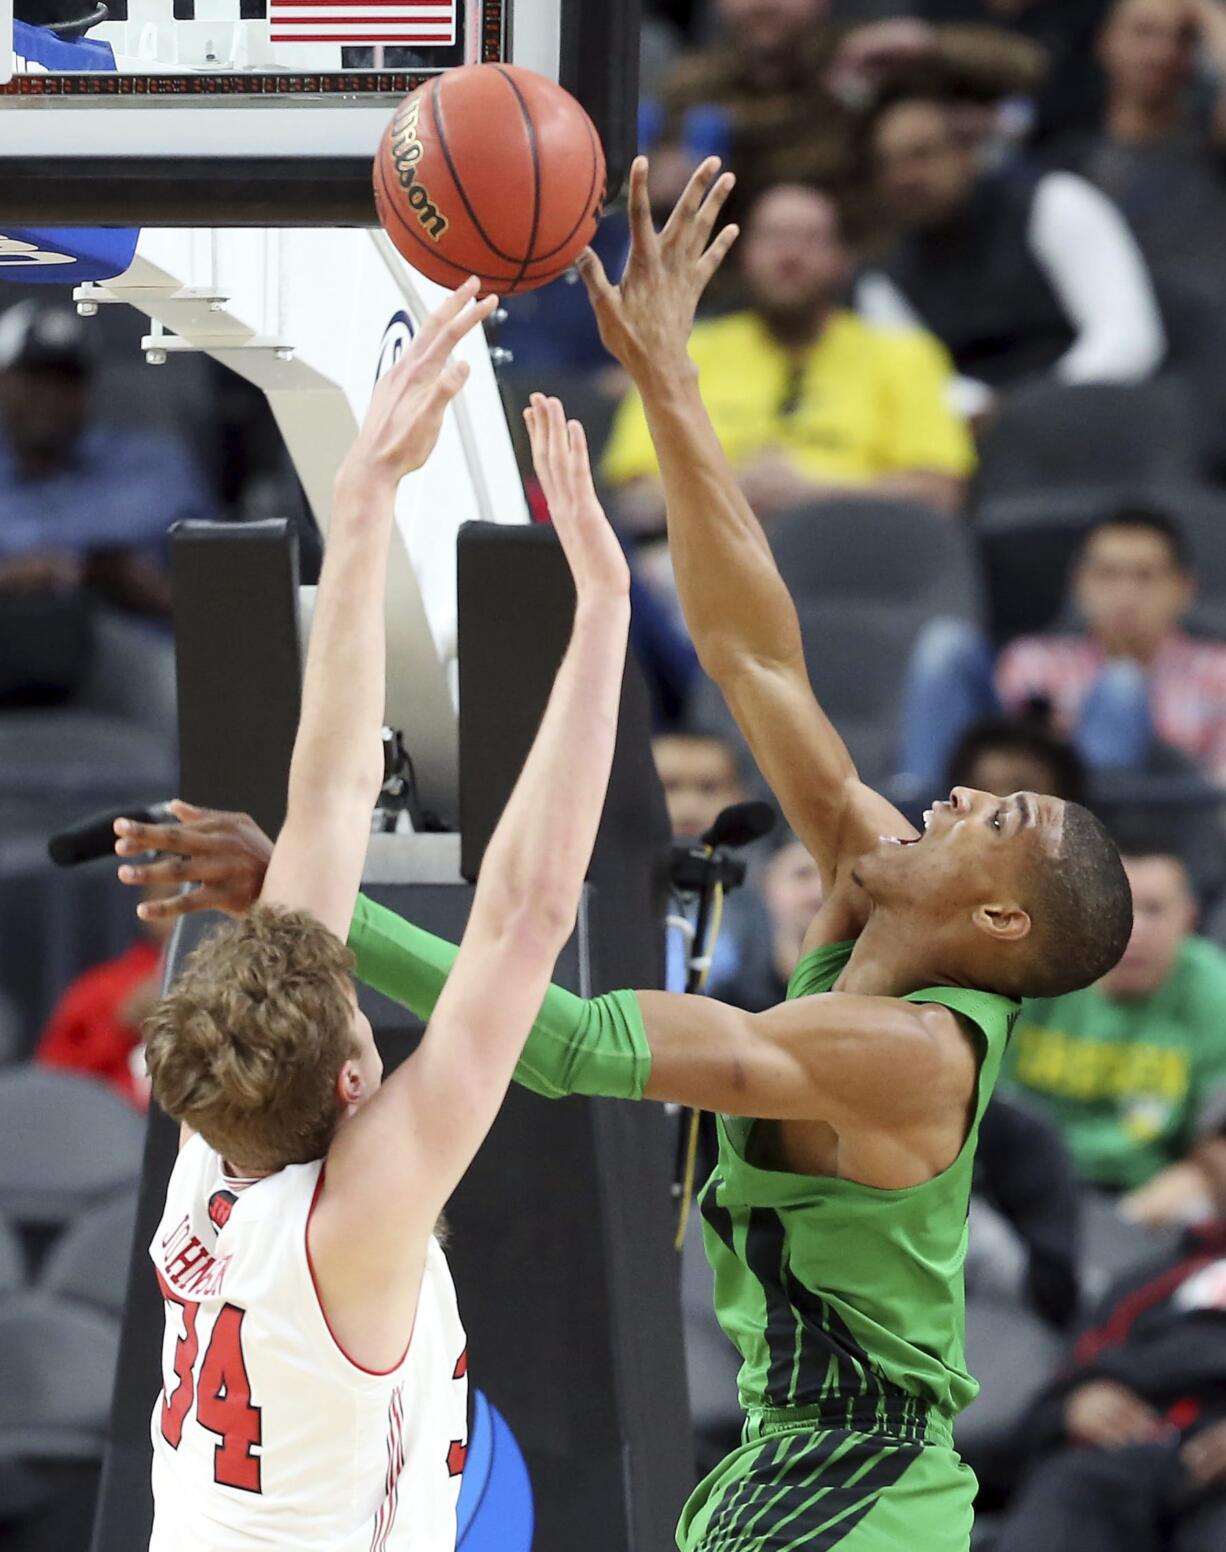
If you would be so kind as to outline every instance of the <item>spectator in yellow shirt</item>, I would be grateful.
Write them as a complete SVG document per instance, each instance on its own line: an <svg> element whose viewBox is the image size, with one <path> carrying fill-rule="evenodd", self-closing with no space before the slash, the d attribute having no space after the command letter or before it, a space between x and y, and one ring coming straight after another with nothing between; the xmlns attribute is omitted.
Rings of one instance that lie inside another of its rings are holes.
<svg viewBox="0 0 1226 1552"><path fill-rule="evenodd" d="M802 185L783 185L765 192L752 208L741 241L742 272L752 305L746 310L696 325L690 346L711 416L747 497L760 516L855 493L915 500L949 514L959 510L975 457L969 431L950 405L951 365L940 343L923 331L884 329L867 324L836 303L849 283L852 264L831 199ZM619 409L604 462L604 478L618 493L622 521L638 533L656 532L663 524L664 507L656 460L641 400L631 391Z"/></svg>

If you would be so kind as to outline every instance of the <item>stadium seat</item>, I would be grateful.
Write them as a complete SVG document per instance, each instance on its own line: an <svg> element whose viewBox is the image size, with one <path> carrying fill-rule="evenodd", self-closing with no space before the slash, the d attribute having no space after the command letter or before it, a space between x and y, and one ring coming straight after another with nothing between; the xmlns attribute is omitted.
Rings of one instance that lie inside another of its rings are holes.
<svg viewBox="0 0 1226 1552"><path fill-rule="evenodd" d="M974 545L961 528L925 508L904 503L856 500L824 504L780 516L770 525L769 538L780 570L796 602L810 677L819 700L839 729L866 781L886 782L895 767L903 674L916 638L926 621L940 614L977 623L982 617L983 601ZM729 728L732 721L715 687L703 679L694 695L693 718L697 724Z"/></svg>
<svg viewBox="0 0 1226 1552"><path fill-rule="evenodd" d="M986 1296L966 1299L966 1345L968 1369L981 1384L978 1398L956 1419L954 1441L960 1453L979 1475L984 1488L1006 1491L1018 1466L1013 1446L1017 1423L1042 1389L1064 1349L1061 1339L1035 1315L1012 1298L996 1299Z"/></svg>
<svg viewBox="0 0 1226 1552"><path fill-rule="evenodd" d="M160 794L173 789L173 762L163 743L130 721L100 712L67 710L6 712L0 719L0 798L21 798L33 793L85 812L150 792Z"/></svg>
<svg viewBox="0 0 1226 1552"><path fill-rule="evenodd" d="M18 1235L5 1219L0 1218L0 1300L24 1288L27 1270L24 1252Z"/></svg>
<svg viewBox="0 0 1226 1552"><path fill-rule="evenodd" d="M1212 635L1226 637L1226 497L1220 489L1204 486L1156 486L1150 494L1154 503L1173 514L1189 544L1198 585L1197 596L1191 618L1192 627Z"/></svg>
<svg viewBox="0 0 1226 1552"><path fill-rule="evenodd" d="M521 446L526 447L526 435L523 431L522 414L532 392L540 392L560 398L569 416L580 421L587 436L593 468L597 468L609 438L619 401L602 389L596 374L546 369L525 373L509 368L499 372L499 380L512 434L517 439L524 438Z"/></svg>
<svg viewBox="0 0 1226 1552"><path fill-rule="evenodd" d="M1198 596L1190 621L1194 629L1226 637L1226 497L1215 487L1183 480L1150 479L1123 490L1085 488L1040 489L985 506L975 527L986 584L991 631L997 641L1052 628L1068 613L1068 577L1090 525L1122 504L1151 505L1174 516L1188 541L1198 580Z"/></svg>
<svg viewBox="0 0 1226 1552"><path fill-rule="evenodd" d="M49 1255L39 1282L45 1292L91 1305L116 1318L122 1315L137 1211L136 1191L129 1191L95 1207L88 1207L63 1233Z"/></svg>
<svg viewBox="0 0 1226 1552"><path fill-rule="evenodd" d="M14 1002L6 993L0 991L0 1068L16 1060L23 1054L25 1045L25 1035L22 1018Z"/></svg>
<svg viewBox="0 0 1226 1552"><path fill-rule="evenodd" d="M101 1454L109 1413L118 1346L118 1324L100 1313L32 1291L0 1304L0 1455L31 1459L92 1459Z"/></svg>
<svg viewBox="0 0 1226 1552"><path fill-rule="evenodd" d="M1100 1297L1118 1277L1141 1263L1173 1253L1180 1237L1180 1231L1172 1228L1154 1230L1148 1229L1121 1216L1111 1198L1092 1191L1086 1193L1082 1218L1082 1279L1087 1298L1092 1301Z"/></svg>
<svg viewBox="0 0 1226 1552"><path fill-rule="evenodd" d="M795 598L812 603L885 605L904 612L916 630L929 618L939 615L980 623L983 609L982 587L976 551L961 526L924 506L914 503L866 498L827 502L780 515L769 524L768 535L778 567Z"/></svg>
<svg viewBox="0 0 1226 1552"><path fill-rule="evenodd" d="M0 1072L0 1209L21 1225L63 1225L86 1206L135 1183L139 1175L144 1135L143 1118L97 1080L54 1070L22 1066Z"/></svg>
<svg viewBox="0 0 1226 1552"><path fill-rule="evenodd" d="M1008 514L1015 502L1031 510L1039 493L1060 492L1062 504L1135 496L1138 484L1194 479L1203 461L1188 393L1182 383L1172 378L1134 387L1110 384L1038 385L1014 392L1003 400L997 418L983 438L975 504L981 519Z"/></svg>

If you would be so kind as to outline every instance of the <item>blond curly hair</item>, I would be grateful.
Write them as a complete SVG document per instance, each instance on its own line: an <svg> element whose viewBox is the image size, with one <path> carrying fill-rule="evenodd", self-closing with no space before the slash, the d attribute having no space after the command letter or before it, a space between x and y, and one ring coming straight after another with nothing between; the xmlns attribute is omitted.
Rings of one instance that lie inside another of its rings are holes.
<svg viewBox="0 0 1226 1552"><path fill-rule="evenodd" d="M248 1169L267 1171L324 1157L342 1113L335 1082L343 1063L359 1053L353 1029L353 956L343 943L309 913L259 905L244 918L222 924L191 953L179 977L145 1022L146 1058L154 1098L167 1113L200 1134L225 1159Z"/></svg>

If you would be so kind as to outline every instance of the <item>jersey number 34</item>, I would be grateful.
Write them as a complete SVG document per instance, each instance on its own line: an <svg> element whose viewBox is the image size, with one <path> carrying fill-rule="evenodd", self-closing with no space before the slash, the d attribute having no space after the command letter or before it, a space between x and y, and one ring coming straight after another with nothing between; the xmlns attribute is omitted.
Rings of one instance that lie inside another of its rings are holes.
<svg viewBox="0 0 1226 1552"><path fill-rule="evenodd" d="M178 1299L163 1283L163 1298L181 1310L183 1330L176 1342L173 1365L176 1386L163 1397L160 1426L163 1437L174 1450L179 1448L184 1424L194 1402L199 1425L220 1437L214 1452L214 1479L217 1484L257 1494L262 1491L260 1457L253 1451L261 1442L261 1409L253 1404L241 1344L244 1310L227 1303L218 1314L206 1352L196 1374L199 1343L196 1328L199 1304Z"/></svg>

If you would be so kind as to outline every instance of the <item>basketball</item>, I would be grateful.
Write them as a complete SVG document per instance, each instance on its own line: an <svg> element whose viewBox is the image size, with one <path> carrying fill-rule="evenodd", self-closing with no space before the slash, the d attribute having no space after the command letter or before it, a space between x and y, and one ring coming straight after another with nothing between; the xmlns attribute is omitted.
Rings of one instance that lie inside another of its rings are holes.
<svg viewBox="0 0 1226 1552"><path fill-rule="evenodd" d="M483 63L446 72L412 92L399 107L385 131L372 171L379 220L396 248L417 271L451 289L476 274L484 291L504 295L536 289L563 274L594 237L605 197L607 164L598 134L583 107L557 83L524 67Z"/></svg>

